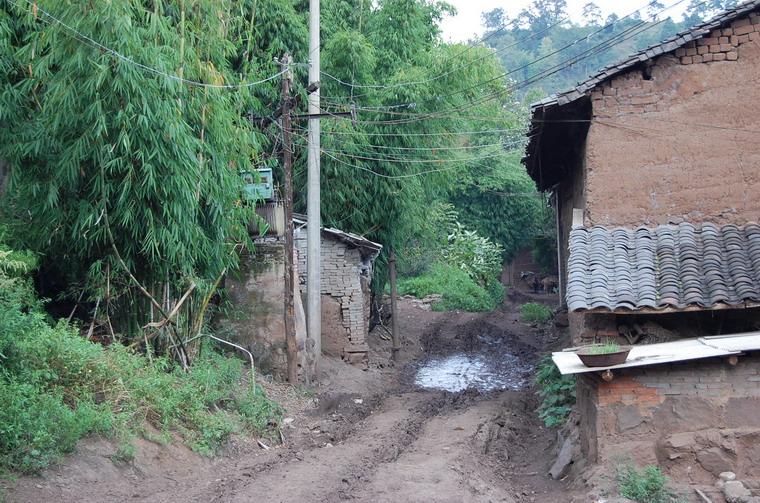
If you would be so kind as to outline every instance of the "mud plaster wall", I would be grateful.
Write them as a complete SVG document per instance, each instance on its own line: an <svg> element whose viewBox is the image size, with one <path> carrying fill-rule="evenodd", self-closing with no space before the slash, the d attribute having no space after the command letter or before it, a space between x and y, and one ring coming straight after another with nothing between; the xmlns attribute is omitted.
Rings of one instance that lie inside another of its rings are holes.
<svg viewBox="0 0 760 503"><path fill-rule="evenodd" d="M590 461L615 464L624 458L639 464L656 464L665 468L677 481L710 485L721 471L735 471L738 477L756 485L760 483L760 371L760 352L739 357L738 365L732 366L722 359L715 359L615 371L616 378L608 383L595 376L579 377L577 387L578 406L581 413L581 449Z"/></svg>
<svg viewBox="0 0 760 503"><path fill-rule="evenodd" d="M573 214L573 208L583 208L586 204L585 181L585 167L582 163L578 163L573 168L570 175L562 180L555 192L555 209L558 214L557 233L560 252L559 259L559 274L562 279L559 293L562 304L565 305L565 286L567 282L567 261L569 253L567 247L572 226Z"/></svg>
<svg viewBox="0 0 760 503"><path fill-rule="evenodd" d="M686 220L694 222L743 223L760 219L760 199L756 195L760 189L760 144L757 133L736 130L760 130L760 17L753 14L709 35L676 53L655 58L651 70L651 80L646 80L641 69L618 76L594 90L592 94L593 120L587 136L585 225L653 225Z"/></svg>
<svg viewBox="0 0 760 503"><path fill-rule="evenodd" d="M232 307L229 313L217 320L218 325L230 333L230 338L235 342L242 345L253 354L257 365L263 371L285 377L287 365L284 318L284 245L281 239L267 238L263 240L257 240L254 253L243 257L238 271L227 278L225 282L225 288ZM299 357L303 358L306 330L304 309L300 297L296 292L295 299L296 333L299 349Z"/></svg>
<svg viewBox="0 0 760 503"><path fill-rule="evenodd" d="M370 307L370 282L372 270L371 260L362 256L361 251L323 233L321 251L322 334L322 353L342 357L353 362L361 362L365 360L368 349L366 339L369 329ZM299 259L299 277L302 294L306 293L307 266L306 261L306 230L297 230L295 239Z"/></svg>
<svg viewBox="0 0 760 503"><path fill-rule="evenodd" d="M519 289L528 291L532 289L532 276L528 282L521 279L521 272L532 272L540 276L544 275L540 267L533 259L533 252L532 248L527 248L518 252L516 256L504 269L502 276L502 283L508 286L512 286Z"/></svg>

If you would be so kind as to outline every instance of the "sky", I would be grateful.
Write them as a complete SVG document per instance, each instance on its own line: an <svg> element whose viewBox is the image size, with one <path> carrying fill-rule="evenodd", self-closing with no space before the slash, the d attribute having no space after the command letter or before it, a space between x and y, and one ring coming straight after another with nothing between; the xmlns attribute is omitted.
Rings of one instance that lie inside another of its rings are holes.
<svg viewBox="0 0 760 503"><path fill-rule="evenodd" d="M503 8L510 18L514 17L524 8L530 4L532 0L445 0L450 4L455 6L457 10L457 16L446 18L442 23L442 27L445 41L461 42L476 38L482 34L481 13L499 7ZM620 16L627 15L648 4L647 0L594 0L601 9L604 17L614 12ZM581 14L583 6L590 0L567 0L568 12L573 20L578 21L582 18ZM664 13L679 20L682 9L689 2L683 2ZM664 0L664 5L673 5L678 0Z"/></svg>

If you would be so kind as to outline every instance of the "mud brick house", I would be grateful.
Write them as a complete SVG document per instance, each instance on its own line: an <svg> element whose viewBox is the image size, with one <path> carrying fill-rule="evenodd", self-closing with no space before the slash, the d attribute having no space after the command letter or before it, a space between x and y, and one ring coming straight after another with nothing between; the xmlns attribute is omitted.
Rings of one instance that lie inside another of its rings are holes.
<svg viewBox="0 0 760 503"><path fill-rule="evenodd" d="M281 203L268 203L269 208L256 209L269 225L269 233L254 240L255 247L253 253L242 257L240 270L227 278L225 286L232 306L230 313L217 320L222 328L230 332L231 338L251 351L264 371L284 377L287 365L284 320L284 223ZM369 292L374 261L383 246L358 236L335 229L322 228L322 330L321 353L340 357L352 363L366 363L368 347L366 343L369 321L370 297ZM296 284L295 301L296 338L298 343L300 364L305 364L306 324L303 301L306 291L306 218L300 215L295 217L296 272L300 281ZM251 232L258 232L258 226Z"/></svg>
<svg viewBox="0 0 760 503"><path fill-rule="evenodd" d="M585 369L573 352L555 353L554 360L564 373L577 373L582 451L591 462L611 463L621 455L665 467L676 478L693 483L712 483L716 474L728 468L760 485L760 337L756 331L760 326L760 226L760 147L760 1L750 1L607 68L572 89L534 104L530 139L524 163L540 189L550 191L556 208L561 296L566 300L574 346L611 337L635 345L626 363L603 372Z"/></svg>
<svg viewBox="0 0 760 503"><path fill-rule="evenodd" d="M381 245L354 234L331 228L322 228L321 265L322 323L322 354L338 356L352 363L364 363L367 359L368 348L366 340L369 328L371 301L370 287L374 261L382 249ZM306 258L306 218L303 214L294 216L295 232L295 243L298 254L298 272L302 295L306 294L307 263Z"/></svg>

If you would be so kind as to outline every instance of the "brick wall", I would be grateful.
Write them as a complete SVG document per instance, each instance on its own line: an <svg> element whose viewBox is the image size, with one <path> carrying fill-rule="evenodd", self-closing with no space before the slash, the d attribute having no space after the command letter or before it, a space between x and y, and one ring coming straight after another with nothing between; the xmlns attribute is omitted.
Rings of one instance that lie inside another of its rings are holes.
<svg viewBox="0 0 760 503"><path fill-rule="evenodd" d="M641 464L653 463L664 467L681 482L711 484L720 471L735 471L742 477L760 482L760 473L757 469L760 453L760 354L754 353L740 357L737 365L733 366L723 359L712 359L615 371L616 377L610 382L605 382L595 375L584 375L578 379L577 390L578 405L581 412L581 446L585 455L593 462L616 463L626 458Z"/></svg>
<svg viewBox="0 0 760 503"><path fill-rule="evenodd" d="M760 219L760 198L753 197L760 189L760 145L754 132L760 128L760 16L754 14L705 36L678 51L657 57L601 85L591 93L593 115L586 142L583 197L586 225L626 226L653 225L679 221L730 223L742 224Z"/></svg>
<svg viewBox="0 0 760 503"><path fill-rule="evenodd" d="M370 307L370 293L369 286L372 270L371 261L363 257L359 249L352 247L323 233L321 252L321 292L323 297L322 322L322 340L323 352L351 360L364 361L368 349L366 339L369 325ZM307 266L306 261L306 233L303 229L296 232L295 242L298 253L299 277L302 293L306 291Z"/></svg>

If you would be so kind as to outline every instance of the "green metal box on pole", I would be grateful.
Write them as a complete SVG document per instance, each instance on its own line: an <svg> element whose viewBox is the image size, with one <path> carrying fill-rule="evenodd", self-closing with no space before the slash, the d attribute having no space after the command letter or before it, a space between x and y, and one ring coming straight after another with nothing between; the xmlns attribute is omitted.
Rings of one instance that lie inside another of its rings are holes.
<svg viewBox="0 0 760 503"><path fill-rule="evenodd" d="M245 200L252 202L263 200L272 200L274 197L274 188L272 170L271 168L261 168L256 170L258 176L252 171L241 171L240 174L243 180L243 195Z"/></svg>

